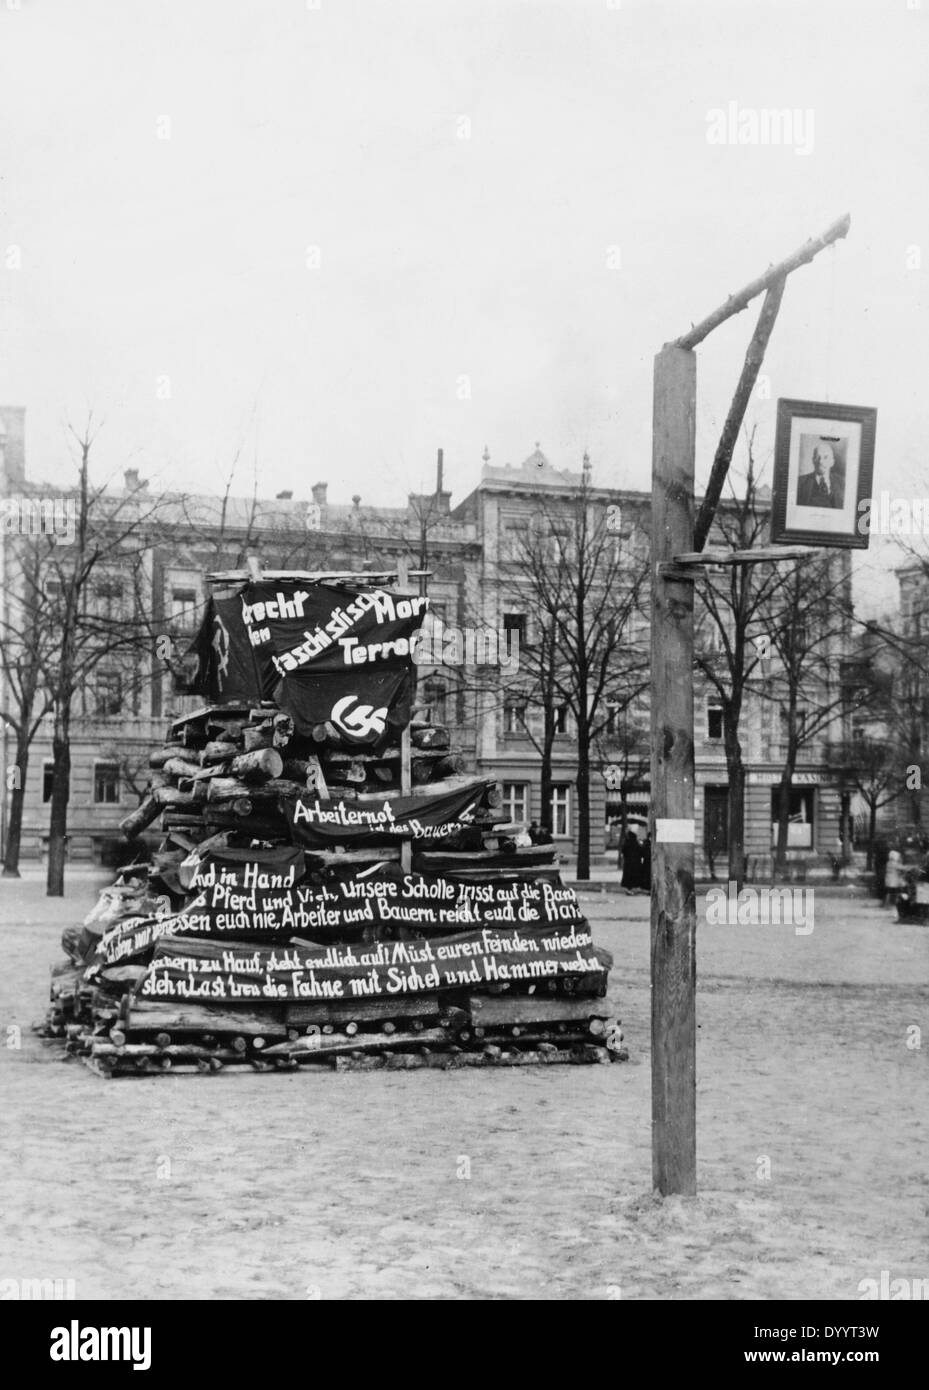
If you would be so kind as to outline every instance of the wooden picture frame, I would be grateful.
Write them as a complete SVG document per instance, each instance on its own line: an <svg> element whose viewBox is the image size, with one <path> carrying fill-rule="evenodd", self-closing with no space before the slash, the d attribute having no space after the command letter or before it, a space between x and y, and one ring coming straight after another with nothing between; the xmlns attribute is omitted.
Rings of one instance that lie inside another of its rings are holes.
<svg viewBox="0 0 929 1390"><path fill-rule="evenodd" d="M812 545L867 549L870 541L870 526L859 527L869 512L871 503L877 409L791 399L778 399L771 518L771 543L776 544L808 543Z"/></svg>

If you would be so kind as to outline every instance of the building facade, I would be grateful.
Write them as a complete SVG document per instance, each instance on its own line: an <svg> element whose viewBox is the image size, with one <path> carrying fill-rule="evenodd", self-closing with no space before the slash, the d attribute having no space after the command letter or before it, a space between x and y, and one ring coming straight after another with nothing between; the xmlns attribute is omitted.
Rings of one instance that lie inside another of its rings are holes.
<svg viewBox="0 0 929 1390"><path fill-rule="evenodd" d="M405 506L384 508L330 501L327 483L315 484L306 500L284 493L268 500L198 496L149 498L145 482L131 469L113 495L124 506L150 506L151 522L138 530L151 615L150 640L131 653L97 663L74 702L68 856L96 860L116 852L118 822L138 804L146 780L148 753L163 738L169 722L194 707L192 699L175 694L168 666L192 640L209 594L210 573L241 568L251 554L266 568L391 573L397 589L429 592L434 623L443 629L500 634L502 651L512 649L514 634L529 657L517 672L444 659L447 647L418 669L417 699L431 708L434 721L454 726L455 740L476 772L498 778L512 821L547 823L562 854L576 854L579 822L577 721L565 692L527 691L527 671L538 670L539 616L524 562L527 537L540 514L555 533L577 516L578 495L608 519L615 553L604 551L617 592L638 583L615 644L630 673L622 700L601 699L590 747L589 811L591 863L614 862L621 830L628 820L644 825L649 807L648 590L650 499L645 492L595 487L586 458L580 471L556 469L538 447L520 465L499 467L485 454L480 484L455 507L439 473L434 494L410 495ZM775 701L760 692L747 697L741 732L746 766L746 850L761 873L772 851L773 797L785 751ZM728 837L726 764L719 711L711 688L695 676L695 736L698 872L724 871ZM827 732L801 749L792 794L790 851L795 858L829 854L838 838L844 791L826 762ZM41 858L47 846L52 730L46 716L32 746L25 786L22 857ZM22 412L0 409L4 497L37 489L26 482ZM96 580L96 599L115 611L132 598L105 566ZM547 716L552 727L550 800L542 804L541 751ZM7 543L0 564L7 588L17 585L17 546ZM4 722L4 767L10 767L10 730Z"/></svg>

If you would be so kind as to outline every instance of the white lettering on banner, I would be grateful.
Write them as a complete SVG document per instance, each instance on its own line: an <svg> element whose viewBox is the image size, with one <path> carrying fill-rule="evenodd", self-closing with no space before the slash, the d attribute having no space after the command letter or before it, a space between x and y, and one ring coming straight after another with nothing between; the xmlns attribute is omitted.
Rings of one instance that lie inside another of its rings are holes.
<svg viewBox="0 0 929 1390"><path fill-rule="evenodd" d="M355 825L379 827L383 824L394 823L395 818L389 801L385 801L379 809L372 809L359 812L347 808L343 800L333 810L326 810L318 803L307 804L298 799L294 812L294 824L302 822L341 825Z"/></svg>
<svg viewBox="0 0 929 1390"><path fill-rule="evenodd" d="M279 674L284 675L305 665L337 642L342 646L344 664L350 666L381 660L412 658L419 638L418 630L409 636L365 644L352 637L343 638L343 634L370 613L377 624L415 621L428 610L429 600L426 596L397 597L380 589L358 595L351 601L337 606L325 622L303 632L301 640L289 650L271 657L272 663ZM242 598L243 620L248 630L251 646L263 647L271 641L271 629L266 624L272 620L290 620L304 617L306 600L310 597L309 591L297 590L289 597L279 590L274 598L249 603Z"/></svg>
<svg viewBox="0 0 929 1390"><path fill-rule="evenodd" d="M309 591L299 590L294 592L289 599L285 593L278 591L275 599L251 604L242 599L243 620L248 627L254 622L262 622L269 619L303 618L304 602L309 596Z"/></svg>

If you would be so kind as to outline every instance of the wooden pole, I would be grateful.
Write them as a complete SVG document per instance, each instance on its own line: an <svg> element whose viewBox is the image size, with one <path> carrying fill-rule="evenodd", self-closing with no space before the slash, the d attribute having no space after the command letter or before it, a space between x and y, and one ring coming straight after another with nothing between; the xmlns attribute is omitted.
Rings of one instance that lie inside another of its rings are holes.
<svg viewBox="0 0 929 1390"><path fill-rule="evenodd" d="M693 504L695 453L696 363L694 352L670 345L657 354L654 365L651 585L651 743L652 867L651 910L653 1184L662 1195L696 1193L695 995L694 780L693 712L694 592L693 577L666 572L674 556L693 550Z"/></svg>
<svg viewBox="0 0 929 1390"><path fill-rule="evenodd" d="M412 791L411 760L411 747L410 726L406 723L401 734L401 795L405 797L410 795ZM407 873L411 872L412 864L412 855L411 840L405 836L401 841L400 848L400 861L403 872Z"/></svg>

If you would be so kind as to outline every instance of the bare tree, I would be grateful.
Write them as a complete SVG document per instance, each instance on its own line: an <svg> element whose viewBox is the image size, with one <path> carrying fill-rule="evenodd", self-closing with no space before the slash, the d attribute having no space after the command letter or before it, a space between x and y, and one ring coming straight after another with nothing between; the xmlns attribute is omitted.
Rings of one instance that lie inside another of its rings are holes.
<svg viewBox="0 0 929 1390"><path fill-rule="evenodd" d="M7 586L7 575L2 576L5 588L3 614L0 624L0 662L5 700L1 717L16 733L15 764L2 770L6 783L3 793L10 792L9 817L4 848L3 877L18 877L24 803L31 745L52 705L45 679L45 667L59 644L54 622L50 620L49 602L44 586L48 554L54 542L48 535L31 534L18 537L14 545L7 539L17 574Z"/></svg>
<svg viewBox="0 0 929 1390"><path fill-rule="evenodd" d="M53 655L43 666L51 700L53 719L52 744L53 764L50 811L47 895L63 896L71 767L71 731L75 697L103 663L133 654L138 657L151 651L152 636L151 605L144 568L144 552L149 546L163 500L149 497L142 485L118 498L91 483L89 472L91 451L100 429L91 412L82 430L68 428L77 452L78 479L74 545L56 548L48 557L48 582L54 593L58 643Z"/></svg>
<svg viewBox="0 0 929 1390"><path fill-rule="evenodd" d="M747 696L756 690L762 653L767 652L768 622L765 616L773 610L784 576L775 565L727 565L721 575L711 570L697 581L697 595L701 608L699 628L703 645L694 662L717 697L721 709L723 737L728 776L729 842L728 875L741 889L745 876L744 822L745 818L745 771L740 725ZM755 472L754 429L747 437L748 460L744 494L739 497L730 483L732 495L718 509L714 525L719 539L733 549L748 550L767 537L769 522L769 503L760 496Z"/></svg>
<svg viewBox="0 0 929 1390"><path fill-rule="evenodd" d="M780 583L761 617L768 630L756 639L760 655L767 645L774 669L764 682L764 697L772 701L781 717L785 736L782 771L778 791L778 823L775 862L776 873L786 868L791 787L800 751L816 743L841 720L846 711L847 693L841 681L838 653L846 647L851 615L850 572L842 554L801 561L783 569Z"/></svg>
<svg viewBox="0 0 929 1390"><path fill-rule="evenodd" d="M872 868L878 811L897 800L905 790L905 783L901 776L895 747L891 740L868 736L850 741L838 741L829 746L829 761L841 769L843 774L860 793L868 807L867 868Z"/></svg>
<svg viewBox="0 0 929 1390"><path fill-rule="evenodd" d="M648 566L627 525L625 533L611 529L606 496L592 489L586 467L579 487L538 501L530 523L516 540L509 578L527 609L527 640L520 642L519 675L516 688L543 708L542 756L544 781L562 707L573 715L577 749L578 879L590 876L590 782L592 749L618 711L626 710L647 686L648 660L643 648L630 637L635 617L641 613ZM544 720L554 718L554 730ZM543 815L550 803L543 802Z"/></svg>

